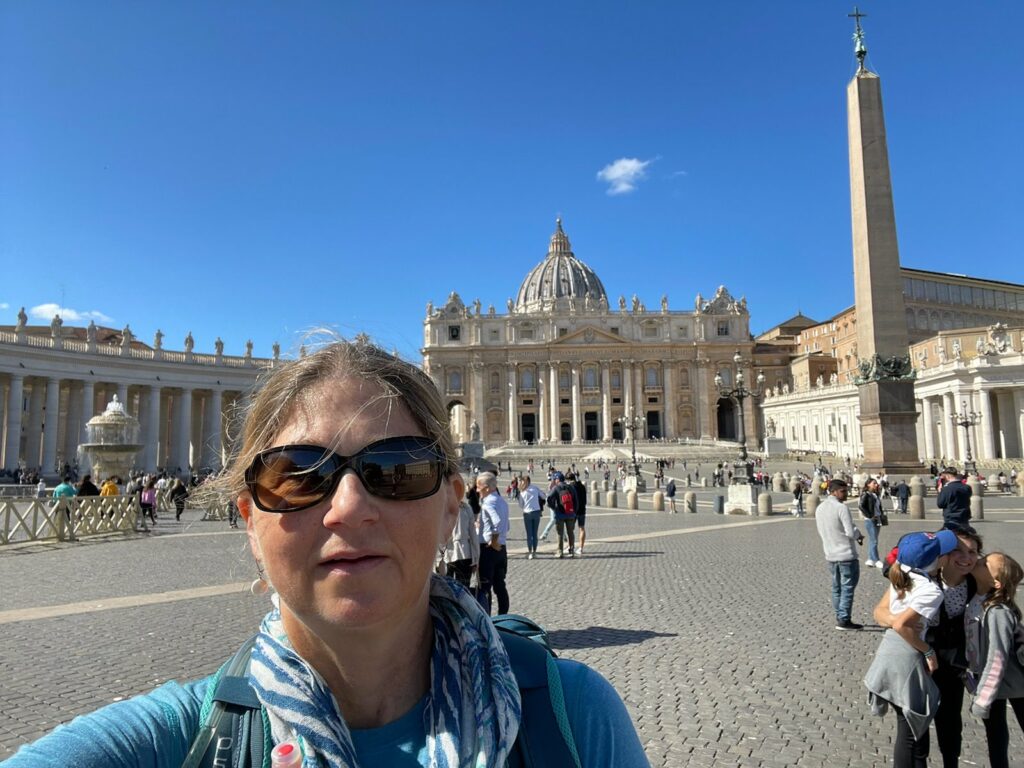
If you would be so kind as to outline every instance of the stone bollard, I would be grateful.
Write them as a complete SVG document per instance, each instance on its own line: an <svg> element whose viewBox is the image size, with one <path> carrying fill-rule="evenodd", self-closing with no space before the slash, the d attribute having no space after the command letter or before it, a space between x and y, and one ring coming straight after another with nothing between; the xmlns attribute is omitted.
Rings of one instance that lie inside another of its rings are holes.
<svg viewBox="0 0 1024 768"><path fill-rule="evenodd" d="M724 514L725 497L721 495L715 495L713 502L713 510L715 514Z"/></svg>
<svg viewBox="0 0 1024 768"><path fill-rule="evenodd" d="M697 513L697 504L695 492L686 492L684 496L684 505L688 513Z"/></svg>
<svg viewBox="0 0 1024 768"><path fill-rule="evenodd" d="M913 475L909 482L911 496L908 502L908 512L911 519L925 519L925 485L922 479L918 475Z"/></svg>
<svg viewBox="0 0 1024 768"><path fill-rule="evenodd" d="M983 499L984 493L984 488L976 477L972 477L968 483L972 493L970 501L971 520L984 520L984 503Z"/></svg>
<svg viewBox="0 0 1024 768"><path fill-rule="evenodd" d="M784 492L786 489L786 482L782 472L776 472L772 479L772 491L778 493Z"/></svg>
<svg viewBox="0 0 1024 768"><path fill-rule="evenodd" d="M591 491L596 494L599 490L599 483L597 480L593 480L591 484Z"/></svg>
<svg viewBox="0 0 1024 768"><path fill-rule="evenodd" d="M700 487L705 488L707 487L707 479L703 477L701 478L700 479L700 484L699 482Z"/></svg>
<svg viewBox="0 0 1024 768"><path fill-rule="evenodd" d="M612 508L617 508L617 492L614 490L610 490L605 492L605 507Z"/></svg>
<svg viewBox="0 0 1024 768"><path fill-rule="evenodd" d="M664 494L661 490L653 492L652 503L654 511L664 511L665 507L665 499Z"/></svg>
<svg viewBox="0 0 1024 768"><path fill-rule="evenodd" d="M763 492L758 496L757 511L758 516L766 517L772 515L772 498L771 493Z"/></svg>
<svg viewBox="0 0 1024 768"><path fill-rule="evenodd" d="M1024 472L1019 472L1017 479L1017 495L1020 497L1024 497Z"/></svg>
<svg viewBox="0 0 1024 768"><path fill-rule="evenodd" d="M995 489L999 489L999 479L997 473L993 473L987 476L987 487Z"/></svg>
<svg viewBox="0 0 1024 768"><path fill-rule="evenodd" d="M636 491L631 490L626 492L627 509L634 510L638 510L638 499Z"/></svg>
<svg viewBox="0 0 1024 768"><path fill-rule="evenodd" d="M602 485L602 490L606 492L609 490L609 481L607 480L603 480L601 481Z"/></svg>
<svg viewBox="0 0 1024 768"><path fill-rule="evenodd" d="M816 495L812 494L805 497L805 512L808 517L815 517L817 507L820 502L820 498Z"/></svg>

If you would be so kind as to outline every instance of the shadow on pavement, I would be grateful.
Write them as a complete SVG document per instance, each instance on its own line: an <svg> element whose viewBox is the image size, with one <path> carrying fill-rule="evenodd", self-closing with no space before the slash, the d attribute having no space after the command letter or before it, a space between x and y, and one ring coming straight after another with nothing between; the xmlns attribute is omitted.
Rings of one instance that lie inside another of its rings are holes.
<svg viewBox="0 0 1024 768"><path fill-rule="evenodd" d="M599 554L592 554L588 548L586 555L580 558L584 560L611 559L616 559L650 557L665 554L661 551L607 552L602 552Z"/></svg>
<svg viewBox="0 0 1024 768"><path fill-rule="evenodd" d="M650 639L660 637L676 637L677 633L662 633L646 630L621 629L606 627L591 626L585 629L576 629L554 630L548 632L549 641L556 650L562 650L619 646L638 644Z"/></svg>

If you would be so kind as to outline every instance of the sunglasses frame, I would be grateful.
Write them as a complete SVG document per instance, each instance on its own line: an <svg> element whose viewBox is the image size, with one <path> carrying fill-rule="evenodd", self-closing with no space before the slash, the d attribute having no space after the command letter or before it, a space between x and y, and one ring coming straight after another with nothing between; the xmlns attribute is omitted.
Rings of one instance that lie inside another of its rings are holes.
<svg viewBox="0 0 1024 768"><path fill-rule="evenodd" d="M335 492L342 476L348 470L353 471L366 491L372 496L393 501L412 501L430 497L438 492L442 483L450 474L447 468L447 457L438 449L436 440L422 436L393 436L372 442L350 456L344 456L321 446L310 444L290 444L269 448L259 452L246 470L244 479L255 506L262 511L278 514L285 514L301 511L315 506L330 498ZM321 457L317 465L307 467L307 472L320 465L336 464L328 476L330 480L323 496L307 504L280 509L271 509L262 505L259 499L257 479L257 468L267 457L299 449L318 452ZM396 452L404 451L411 456L409 442L413 443L411 450L421 450L429 454L429 460L438 465L436 480L430 491L425 493L398 497L379 492L370 486L363 473L362 460L380 450L383 445L397 442L404 446Z"/></svg>

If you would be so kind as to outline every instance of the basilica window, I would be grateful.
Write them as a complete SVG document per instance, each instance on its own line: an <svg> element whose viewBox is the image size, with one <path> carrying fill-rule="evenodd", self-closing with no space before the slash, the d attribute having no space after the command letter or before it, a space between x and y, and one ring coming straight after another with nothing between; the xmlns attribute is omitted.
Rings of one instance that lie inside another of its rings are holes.
<svg viewBox="0 0 1024 768"><path fill-rule="evenodd" d="M534 340L535 336L535 332L534 328L530 327L523 327L519 329L519 335L520 339L526 341L530 340Z"/></svg>
<svg viewBox="0 0 1024 768"><path fill-rule="evenodd" d="M719 321L717 328L717 335L720 337L729 336L729 323L726 319L726 321Z"/></svg>
<svg viewBox="0 0 1024 768"><path fill-rule="evenodd" d="M489 329L489 341L496 342L500 341L500 333L499 329Z"/></svg>
<svg viewBox="0 0 1024 768"><path fill-rule="evenodd" d="M647 387L656 387L660 386L658 371L656 367L652 366L645 369L645 379Z"/></svg>
<svg viewBox="0 0 1024 768"><path fill-rule="evenodd" d="M448 326L448 334L449 340L454 341L459 341L461 338L461 326L456 325Z"/></svg>
<svg viewBox="0 0 1024 768"><path fill-rule="evenodd" d="M686 366L680 369L678 379L679 377L679 386L682 388L689 388L689 370Z"/></svg>
<svg viewBox="0 0 1024 768"><path fill-rule="evenodd" d="M534 390L536 386L535 375L533 368L523 368L520 375L521 388L524 390Z"/></svg>
<svg viewBox="0 0 1024 768"><path fill-rule="evenodd" d="M949 287L949 291L950 303L957 304L961 303L961 291L959 285L951 284Z"/></svg>
<svg viewBox="0 0 1024 768"><path fill-rule="evenodd" d="M559 389L571 389L570 371L562 369L559 373Z"/></svg>
<svg viewBox="0 0 1024 768"><path fill-rule="evenodd" d="M492 372L490 375L490 392L500 392L500 376L498 372Z"/></svg>
<svg viewBox="0 0 1024 768"><path fill-rule="evenodd" d="M586 367L584 370L584 388L591 389L598 389L597 374L597 369L593 367Z"/></svg>
<svg viewBox="0 0 1024 768"><path fill-rule="evenodd" d="M645 324L642 330L642 334L644 338L657 338L658 334L658 329L657 325L653 324Z"/></svg>
<svg viewBox="0 0 1024 768"><path fill-rule="evenodd" d="M621 389L621 371L617 370L612 370L610 376L611 386L613 390L617 390Z"/></svg>
<svg viewBox="0 0 1024 768"><path fill-rule="evenodd" d="M729 368L723 368L718 371L718 374L721 378L723 386L728 387L732 387L732 370Z"/></svg>

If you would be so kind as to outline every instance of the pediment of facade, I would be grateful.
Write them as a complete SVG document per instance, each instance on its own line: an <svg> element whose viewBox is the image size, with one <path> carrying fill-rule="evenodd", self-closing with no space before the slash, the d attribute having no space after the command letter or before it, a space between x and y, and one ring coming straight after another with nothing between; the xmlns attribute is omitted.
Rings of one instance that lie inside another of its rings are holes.
<svg viewBox="0 0 1024 768"><path fill-rule="evenodd" d="M626 346L628 342L620 336L612 334L597 327L589 325L550 342L552 347L576 346L582 346L596 344L613 344Z"/></svg>

